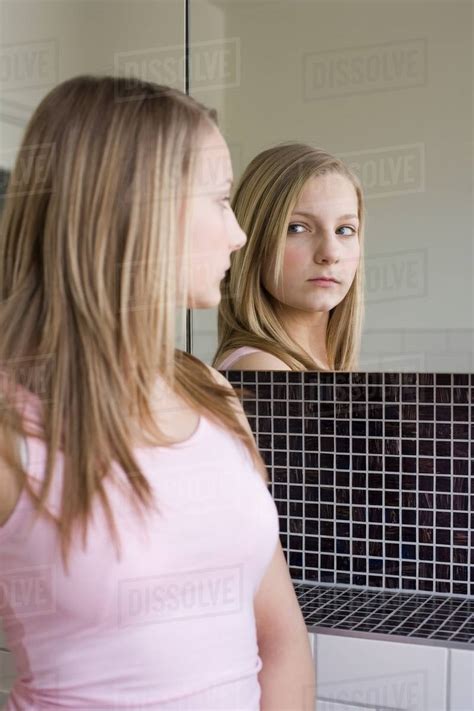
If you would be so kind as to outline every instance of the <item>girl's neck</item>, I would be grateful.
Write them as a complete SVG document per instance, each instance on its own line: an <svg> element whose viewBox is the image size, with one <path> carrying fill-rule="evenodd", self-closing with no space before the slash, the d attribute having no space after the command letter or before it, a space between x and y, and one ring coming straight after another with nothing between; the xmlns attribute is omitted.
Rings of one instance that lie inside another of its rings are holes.
<svg viewBox="0 0 474 711"><path fill-rule="evenodd" d="M328 358L326 344L326 335L329 316L329 312L319 312L304 314L300 311L298 314L282 313L280 316L281 322L285 329L292 339L312 357L319 369L324 370L329 370Z"/></svg>

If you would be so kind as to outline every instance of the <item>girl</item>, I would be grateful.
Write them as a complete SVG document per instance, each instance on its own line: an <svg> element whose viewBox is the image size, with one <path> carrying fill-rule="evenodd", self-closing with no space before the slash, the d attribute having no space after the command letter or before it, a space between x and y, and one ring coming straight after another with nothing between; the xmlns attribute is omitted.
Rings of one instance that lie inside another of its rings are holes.
<svg viewBox="0 0 474 711"><path fill-rule="evenodd" d="M215 114L179 91L136 80L83 76L63 82L41 101L28 126L6 197L0 232L0 616L18 672L5 709L242 709L311 708L314 680L308 638L280 545L276 509L266 485L266 473L240 403L228 382L212 369L174 347L177 309L183 318L186 307L210 308L220 300L219 285L231 254L246 242L230 207L228 194L232 173L228 149L216 125ZM32 169L23 169L26 156Z"/></svg>
<svg viewBox="0 0 474 711"><path fill-rule="evenodd" d="M232 206L240 225L249 238L246 246L231 257L231 268L222 284L222 298L218 313L218 349L212 364L221 369L258 370L352 370L356 369L363 315L363 281L362 262L364 209L362 192L358 181L341 161L326 152L304 144L288 143L263 151L249 164L237 187Z"/></svg>

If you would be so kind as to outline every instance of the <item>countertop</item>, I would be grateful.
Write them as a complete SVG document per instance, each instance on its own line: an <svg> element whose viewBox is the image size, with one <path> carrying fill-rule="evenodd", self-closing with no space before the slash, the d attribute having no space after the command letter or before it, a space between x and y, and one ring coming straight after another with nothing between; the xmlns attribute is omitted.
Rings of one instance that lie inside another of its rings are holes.
<svg viewBox="0 0 474 711"><path fill-rule="evenodd" d="M294 582L294 586L309 633L334 634L415 643L474 650L474 599L458 596L370 589Z"/></svg>

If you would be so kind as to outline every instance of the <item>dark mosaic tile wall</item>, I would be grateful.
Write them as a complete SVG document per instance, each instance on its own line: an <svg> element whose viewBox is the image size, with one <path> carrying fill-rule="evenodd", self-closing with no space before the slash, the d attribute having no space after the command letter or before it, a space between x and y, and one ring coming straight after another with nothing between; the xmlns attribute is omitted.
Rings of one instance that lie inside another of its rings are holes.
<svg viewBox="0 0 474 711"><path fill-rule="evenodd" d="M243 405L270 473L272 491L280 516L281 539L294 580L467 595L474 595L474 486L472 482L474 375L457 374L269 372L223 371L232 384L248 389Z"/></svg>

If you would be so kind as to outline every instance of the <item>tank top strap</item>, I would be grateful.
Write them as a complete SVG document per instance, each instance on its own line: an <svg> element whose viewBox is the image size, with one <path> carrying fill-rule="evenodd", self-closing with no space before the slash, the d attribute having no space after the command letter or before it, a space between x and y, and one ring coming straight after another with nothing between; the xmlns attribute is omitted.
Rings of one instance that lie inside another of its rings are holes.
<svg viewBox="0 0 474 711"><path fill-rule="evenodd" d="M247 346L243 346L236 349L220 362L221 363L217 366L219 370L226 370L231 366L240 358L248 354L263 352L259 349Z"/></svg>

